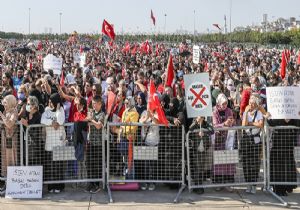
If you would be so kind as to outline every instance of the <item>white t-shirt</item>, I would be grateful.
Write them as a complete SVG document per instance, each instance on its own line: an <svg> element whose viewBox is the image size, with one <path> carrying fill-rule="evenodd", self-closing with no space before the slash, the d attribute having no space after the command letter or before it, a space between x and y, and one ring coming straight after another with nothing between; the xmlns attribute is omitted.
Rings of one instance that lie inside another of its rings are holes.
<svg viewBox="0 0 300 210"><path fill-rule="evenodd" d="M141 135L144 140L145 138L145 144L149 146L155 146L159 144L159 138L160 140L159 131L159 126L155 126L155 125L149 117L148 119L145 123L145 124L149 124L149 126L142 126L142 135ZM142 117L147 114L147 113L146 109L142 114L141 117Z"/></svg>
<svg viewBox="0 0 300 210"><path fill-rule="evenodd" d="M247 116L247 121L249 122L257 122L261 120L263 120L263 114L258 109L257 114L254 121L253 121L254 115L255 114L251 115L249 111L248 113ZM256 135L260 133L260 129L258 128L256 129L247 129L246 132L248 135ZM260 138L253 139L255 140L255 143L259 143L260 142ZM242 117L245 117L246 112L244 112L244 116Z"/></svg>

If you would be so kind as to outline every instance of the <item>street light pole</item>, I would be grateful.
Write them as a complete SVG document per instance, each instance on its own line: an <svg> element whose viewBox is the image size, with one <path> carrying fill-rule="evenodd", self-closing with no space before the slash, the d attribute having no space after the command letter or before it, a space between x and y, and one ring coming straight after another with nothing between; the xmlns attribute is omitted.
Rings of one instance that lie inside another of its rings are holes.
<svg viewBox="0 0 300 210"><path fill-rule="evenodd" d="M60 35L61 33L61 19L62 13L61 12L59 13L60 17Z"/></svg>
<svg viewBox="0 0 300 210"><path fill-rule="evenodd" d="M164 14L165 18L164 26L165 36L166 34L166 20L167 14Z"/></svg>
<svg viewBox="0 0 300 210"><path fill-rule="evenodd" d="M230 34L232 31L231 32L231 27L232 13L232 0L230 0Z"/></svg>
<svg viewBox="0 0 300 210"><path fill-rule="evenodd" d="M29 36L30 34L30 16L31 8L27 9L29 10L29 14L28 19L29 17L28 21L29 20L28 24L29 30Z"/></svg>
<svg viewBox="0 0 300 210"><path fill-rule="evenodd" d="M194 12L194 37L196 35L195 26L195 9Z"/></svg>

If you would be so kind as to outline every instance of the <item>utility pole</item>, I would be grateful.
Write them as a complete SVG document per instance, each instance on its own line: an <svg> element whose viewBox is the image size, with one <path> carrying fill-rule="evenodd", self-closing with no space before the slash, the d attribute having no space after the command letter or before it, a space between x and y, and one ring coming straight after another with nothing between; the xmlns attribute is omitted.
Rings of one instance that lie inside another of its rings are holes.
<svg viewBox="0 0 300 210"><path fill-rule="evenodd" d="M28 21L29 34L30 36L30 16L31 8L28 8L29 12L28 16L29 14L28 18L29 22Z"/></svg>

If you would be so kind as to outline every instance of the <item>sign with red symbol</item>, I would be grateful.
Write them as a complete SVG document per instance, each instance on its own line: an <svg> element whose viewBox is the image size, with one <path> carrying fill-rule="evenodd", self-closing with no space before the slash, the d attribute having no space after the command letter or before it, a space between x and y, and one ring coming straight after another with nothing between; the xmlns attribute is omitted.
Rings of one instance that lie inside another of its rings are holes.
<svg viewBox="0 0 300 210"><path fill-rule="evenodd" d="M185 93L186 99L185 97L186 102L187 112L189 118L192 118L200 116L212 116L212 109L211 96L209 80L209 74L207 73L200 73L198 74L194 74L184 75Z"/></svg>

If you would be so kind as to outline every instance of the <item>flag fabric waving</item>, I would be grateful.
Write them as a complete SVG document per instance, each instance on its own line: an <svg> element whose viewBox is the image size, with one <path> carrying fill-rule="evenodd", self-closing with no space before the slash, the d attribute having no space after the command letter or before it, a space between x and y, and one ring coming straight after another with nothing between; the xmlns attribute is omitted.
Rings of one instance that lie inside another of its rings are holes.
<svg viewBox="0 0 300 210"><path fill-rule="evenodd" d="M155 19L152 9L151 11L151 17L153 25L155 26L156 21L156 17Z"/></svg>
<svg viewBox="0 0 300 210"><path fill-rule="evenodd" d="M280 74L280 75L283 80L286 76L286 71L287 65L290 59L290 54L289 50L286 49L282 51L281 67Z"/></svg>
<svg viewBox="0 0 300 210"><path fill-rule="evenodd" d="M102 28L102 33L106 35L112 39L113 41L115 38L115 34L113 26L110 24L104 19L103 21Z"/></svg>
<svg viewBox="0 0 300 210"><path fill-rule="evenodd" d="M64 80L65 80L63 71L61 71L60 84L61 87L65 86L64 85Z"/></svg>
<svg viewBox="0 0 300 210"><path fill-rule="evenodd" d="M169 60L167 68L167 77L166 79L165 86L172 87L173 87L175 83L175 78L176 80L174 70L173 59L171 54L170 52Z"/></svg>
<svg viewBox="0 0 300 210"><path fill-rule="evenodd" d="M220 24L213 24L213 26L214 26L220 30L221 32L221 29L219 25Z"/></svg>
<svg viewBox="0 0 300 210"><path fill-rule="evenodd" d="M148 108L150 112L156 111L159 123L168 126L168 121L162 108L158 97L154 83L151 79L150 82L149 93L148 104Z"/></svg>

